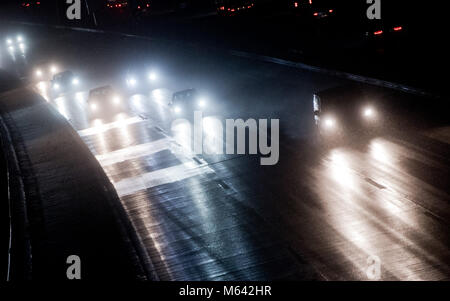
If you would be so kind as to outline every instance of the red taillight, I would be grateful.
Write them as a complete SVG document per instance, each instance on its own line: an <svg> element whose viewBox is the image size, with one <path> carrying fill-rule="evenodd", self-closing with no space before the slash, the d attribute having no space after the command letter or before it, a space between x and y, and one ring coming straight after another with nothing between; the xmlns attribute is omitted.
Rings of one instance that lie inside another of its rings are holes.
<svg viewBox="0 0 450 301"><path fill-rule="evenodd" d="M375 35L379 35L383 34L383 31L381 30L377 30L379 31L375 31L374 34Z"/></svg>
<svg viewBox="0 0 450 301"><path fill-rule="evenodd" d="M295 2L294 5L295 8L299 7L298 6L298 2Z"/></svg>
<svg viewBox="0 0 450 301"><path fill-rule="evenodd" d="M312 15L317 16L320 14L317 12L316 12Z"/></svg>
<svg viewBox="0 0 450 301"><path fill-rule="evenodd" d="M309 4L312 5L312 0L309 0Z"/></svg>
<svg viewBox="0 0 450 301"><path fill-rule="evenodd" d="M150 4L145 5L148 7L150 7Z"/></svg>
<svg viewBox="0 0 450 301"><path fill-rule="evenodd" d="M31 5L28 3L27 2L26 7L29 7Z"/></svg>
<svg viewBox="0 0 450 301"><path fill-rule="evenodd" d="M234 12L235 10L236 9L231 9L231 12Z"/></svg>
<svg viewBox="0 0 450 301"><path fill-rule="evenodd" d="M401 31L403 28L400 26L396 27L394 27L393 30L396 31Z"/></svg>
<svg viewBox="0 0 450 301"><path fill-rule="evenodd" d="M140 10L141 8L141 6L136 7Z"/></svg>
<svg viewBox="0 0 450 301"><path fill-rule="evenodd" d="M329 13L333 13L333 9L331 9L330 8Z"/></svg>

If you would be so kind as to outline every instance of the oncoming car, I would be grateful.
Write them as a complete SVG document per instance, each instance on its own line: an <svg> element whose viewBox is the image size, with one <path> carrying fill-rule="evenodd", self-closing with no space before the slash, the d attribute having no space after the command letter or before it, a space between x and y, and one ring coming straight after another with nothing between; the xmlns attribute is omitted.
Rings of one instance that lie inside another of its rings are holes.
<svg viewBox="0 0 450 301"><path fill-rule="evenodd" d="M362 134L373 133L380 127L385 110L380 97L375 93L368 92L364 93L362 89L350 86L342 86L344 87L333 88L313 94L313 111L315 124L319 135L323 138L329 140L339 140L345 137L349 137Z"/></svg>
<svg viewBox="0 0 450 301"><path fill-rule="evenodd" d="M91 116L109 116L118 113L123 112L125 108L123 101L121 97L110 85L100 87L90 90L87 102L90 117Z"/></svg>
<svg viewBox="0 0 450 301"><path fill-rule="evenodd" d="M194 89L189 89L185 90L179 91L173 94L172 99L169 105L172 111L176 115L183 115L187 113L191 113L196 110L203 111L206 107L207 104L205 99L199 96L198 92Z"/></svg>
<svg viewBox="0 0 450 301"><path fill-rule="evenodd" d="M52 80L51 81L51 95L54 96L54 97L64 93L73 92L79 91L80 87L80 79L76 76L70 71L63 71L65 72L58 73L54 75Z"/></svg>
<svg viewBox="0 0 450 301"><path fill-rule="evenodd" d="M56 65L48 61L44 60L42 61L38 61L35 65L34 69L31 70L30 79L34 82L47 81L51 81L56 74L59 73L59 67Z"/></svg>
<svg viewBox="0 0 450 301"><path fill-rule="evenodd" d="M10 54L18 53L19 52L23 54L25 53L26 47L25 38L21 35L20 34L14 37L7 37L5 41L7 49Z"/></svg>
<svg viewBox="0 0 450 301"><path fill-rule="evenodd" d="M133 68L133 70L128 70L126 74L125 83L125 87L129 94L142 93L147 93L150 89L154 88L155 83L159 83L159 78L158 74L154 69L147 67L140 68Z"/></svg>

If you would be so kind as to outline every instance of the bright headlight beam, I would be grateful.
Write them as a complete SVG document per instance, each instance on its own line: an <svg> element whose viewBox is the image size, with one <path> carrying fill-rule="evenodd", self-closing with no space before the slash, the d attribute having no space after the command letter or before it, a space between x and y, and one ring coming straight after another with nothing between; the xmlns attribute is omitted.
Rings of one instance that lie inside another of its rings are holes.
<svg viewBox="0 0 450 301"><path fill-rule="evenodd" d="M22 36L18 35L20 36L17 36L17 40L18 42L22 42L23 40Z"/></svg>
<svg viewBox="0 0 450 301"><path fill-rule="evenodd" d="M200 99L202 100L199 100L198 105L203 108L204 107L206 106L206 101L204 99Z"/></svg>
<svg viewBox="0 0 450 301"><path fill-rule="evenodd" d="M10 45L12 44L12 40L11 39L7 39L6 42L9 46Z"/></svg>
<svg viewBox="0 0 450 301"><path fill-rule="evenodd" d="M180 113L181 112L181 108L179 106L175 106L174 110L176 114L177 113Z"/></svg>
<svg viewBox="0 0 450 301"><path fill-rule="evenodd" d="M97 104L95 103L91 103L90 106L91 110L94 111L97 109Z"/></svg>
<svg viewBox="0 0 450 301"><path fill-rule="evenodd" d="M36 69L36 76L41 77L42 76L42 72L39 68L37 71Z"/></svg>
<svg viewBox="0 0 450 301"><path fill-rule="evenodd" d="M51 66L50 69L51 73L55 74L58 70L56 66Z"/></svg>
<svg viewBox="0 0 450 301"><path fill-rule="evenodd" d="M155 72L151 72L150 74L149 72L149 80L154 81L157 79L157 76Z"/></svg>
<svg viewBox="0 0 450 301"><path fill-rule="evenodd" d="M127 81L128 85L132 87L136 86L137 84L137 80L134 78L129 78Z"/></svg>
<svg viewBox="0 0 450 301"><path fill-rule="evenodd" d="M73 86L74 85L78 85L79 83L79 79L78 78L74 78L72 81Z"/></svg>
<svg viewBox="0 0 450 301"><path fill-rule="evenodd" d="M60 87L59 84L54 84L53 87L55 90L59 90Z"/></svg>
<svg viewBox="0 0 450 301"><path fill-rule="evenodd" d="M365 117L372 117L374 113L373 109L371 108L365 108L364 111L364 113L363 113Z"/></svg>
<svg viewBox="0 0 450 301"><path fill-rule="evenodd" d="M331 118L326 118L324 121L324 123L327 128L331 128L334 127L335 123L335 121Z"/></svg>

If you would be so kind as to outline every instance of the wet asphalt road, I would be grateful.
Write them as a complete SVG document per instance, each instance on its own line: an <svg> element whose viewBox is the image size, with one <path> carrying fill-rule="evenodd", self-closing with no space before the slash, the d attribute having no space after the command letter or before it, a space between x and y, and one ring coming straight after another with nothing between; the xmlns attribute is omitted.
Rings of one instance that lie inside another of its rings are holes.
<svg viewBox="0 0 450 301"><path fill-rule="evenodd" d="M437 128L401 132L389 130L369 139L358 139L348 144L325 148L318 146L312 133L312 93L344 84L343 80L296 69L234 57L222 51L180 44L65 31L48 31L42 28L4 28L3 34L20 32L28 39L24 58L17 57L15 63L2 48L0 66L11 70L15 68L32 80L37 64L55 64L61 69L70 69L81 77L82 91L51 99L48 94L48 82L33 83L38 91L68 119L100 162L117 191L123 205L161 280L254 280L287 279L365 280L373 258L381 260L381 280L450 280L449 219L449 130L444 123ZM276 166L260 166L260 156L193 154L186 122L171 129L173 118L167 103L173 92L191 87L198 89L209 100L205 113L205 149L214 150L222 139L214 118L223 122L224 118L280 118L280 160ZM92 119L87 101L87 90L105 84L113 84L127 106L123 112ZM126 74L149 69L157 71L158 79L150 82L138 74L139 90L127 91L124 84Z"/></svg>

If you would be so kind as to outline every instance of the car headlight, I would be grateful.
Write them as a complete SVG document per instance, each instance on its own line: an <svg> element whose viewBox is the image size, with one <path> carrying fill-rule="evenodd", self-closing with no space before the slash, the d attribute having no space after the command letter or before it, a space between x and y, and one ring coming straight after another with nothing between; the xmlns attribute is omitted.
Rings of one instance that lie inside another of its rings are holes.
<svg viewBox="0 0 450 301"><path fill-rule="evenodd" d="M177 106L175 106L174 109L175 113L178 113L176 114L181 113L182 109L181 111L181 107Z"/></svg>
<svg viewBox="0 0 450 301"><path fill-rule="evenodd" d="M206 100L202 99L198 102L199 107L204 108L206 105Z"/></svg>
<svg viewBox="0 0 450 301"><path fill-rule="evenodd" d="M78 78L74 78L73 80L72 78L72 84L74 85L78 85L79 83L79 79Z"/></svg>
<svg viewBox="0 0 450 301"><path fill-rule="evenodd" d="M42 77L43 74L41 70L39 69L37 70L36 71L36 76L38 77Z"/></svg>
<svg viewBox="0 0 450 301"><path fill-rule="evenodd" d="M92 103L90 104L90 108L92 111L96 111L98 107L96 103Z"/></svg>
<svg viewBox="0 0 450 301"><path fill-rule="evenodd" d="M135 87L137 84L137 80L134 78L128 78L127 81L127 85L130 87Z"/></svg>
<svg viewBox="0 0 450 301"><path fill-rule="evenodd" d="M120 104L121 100L120 97L116 96L114 98L113 96L112 102L116 105Z"/></svg>
<svg viewBox="0 0 450 301"><path fill-rule="evenodd" d="M22 42L23 40L22 36L18 35L20 36L17 36L17 40L18 42Z"/></svg>
<svg viewBox="0 0 450 301"><path fill-rule="evenodd" d="M51 66L50 69L51 73L53 74L57 73L58 69L56 66Z"/></svg>
<svg viewBox="0 0 450 301"><path fill-rule="evenodd" d="M11 45L12 44L12 40L8 38L6 41L7 45Z"/></svg>
<svg viewBox="0 0 450 301"><path fill-rule="evenodd" d="M150 72L148 77L150 81L154 81L157 80L157 74L154 72Z"/></svg>
<svg viewBox="0 0 450 301"><path fill-rule="evenodd" d="M334 119L330 117L326 117L324 120L324 127L328 129L331 129L335 127L336 123Z"/></svg>
<svg viewBox="0 0 450 301"><path fill-rule="evenodd" d="M60 85L56 83L56 84L53 85L54 90L59 90L60 89Z"/></svg>
<svg viewBox="0 0 450 301"><path fill-rule="evenodd" d="M367 118L370 118L374 117L375 113L374 109L371 107L367 107L363 109L363 116Z"/></svg>

